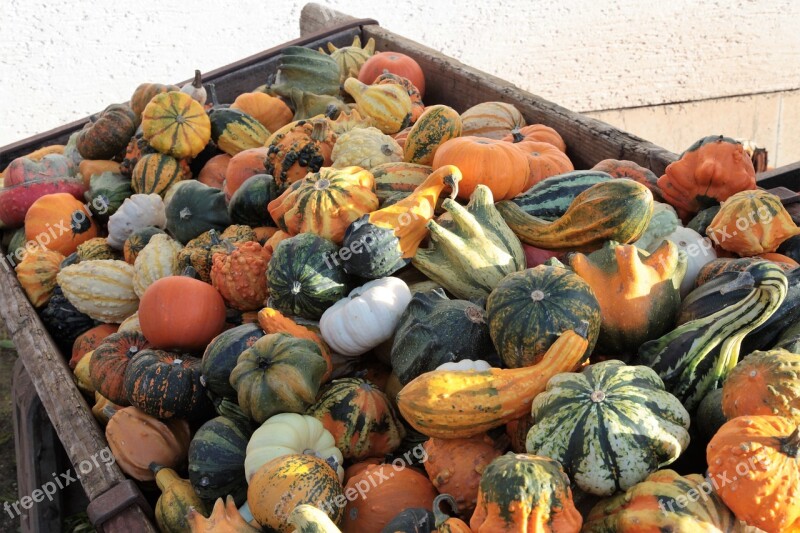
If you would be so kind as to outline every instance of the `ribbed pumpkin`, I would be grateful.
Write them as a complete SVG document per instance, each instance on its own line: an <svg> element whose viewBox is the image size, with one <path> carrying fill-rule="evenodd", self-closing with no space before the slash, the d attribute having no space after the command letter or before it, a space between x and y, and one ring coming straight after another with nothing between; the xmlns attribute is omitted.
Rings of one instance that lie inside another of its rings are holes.
<svg viewBox="0 0 800 533"><path fill-rule="evenodd" d="M734 194L744 190L751 190L756 188L754 167L750 158L745 154L741 143L730 138L720 135L706 137L699 140L682 153L680 159L668 165L663 176L659 177L658 184L666 201L675 207L682 219L687 221L700 210L725 200Z"/></svg>
<svg viewBox="0 0 800 533"><path fill-rule="evenodd" d="M246 497L247 482L244 469L245 450L252 433L248 421L219 416L203 424L194 435L188 451L188 469L191 485L198 496L206 500L220 498L231 494L238 503L243 503Z"/></svg>
<svg viewBox="0 0 800 533"><path fill-rule="evenodd" d="M501 102L485 102L476 105L463 112L461 116L463 126L461 135L468 136L485 137L500 140L512 133L516 129L526 127L526 120L513 104Z"/></svg>
<svg viewBox="0 0 800 533"><path fill-rule="evenodd" d="M334 436L336 446L347 459L359 460L371 457L382 457L394 451L399 445L405 433L401 422L387 396L370 382L357 378L344 378L333 381L323 389L316 403L308 409L308 414L320 420L325 428Z"/></svg>
<svg viewBox="0 0 800 533"><path fill-rule="evenodd" d="M267 141L270 133L257 119L238 109L222 107L215 107L208 112L211 128L211 139L221 150L229 155L233 156L247 149L263 147Z"/></svg>
<svg viewBox="0 0 800 533"><path fill-rule="evenodd" d="M64 268L57 276L58 283L65 295L76 308L96 320L109 323L119 323L138 310L139 300L133 289L134 268L126 262L117 260L99 260L84 262Z"/></svg>
<svg viewBox="0 0 800 533"><path fill-rule="evenodd" d="M290 318L286 317L277 310L269 307L266 307L257 313L257 322L266 334L279 333L285 333L297 338L310 340L318 346L327 366L322 382L327 382L330 378L332 372L331 349L318 333L319 327L315 324L313 324L314 329L299 324Z"/></svg>
<svg viewBox="0 0 800 533"><path fill-rule="evenodd" d="M795 419L776 416L741 416L727 422L716 434L708 445L706 455L711 479L728 481L715 487L717 493L738 519L769 532L797 531L800 526L800 507L797 495L800 490L800 470L797 466L800 458L800 430Z"/></svg>
<svg viewBox="0 0 800 533"><path fill-rule="evenodd" d="M169 468L178 469L185 465L191 436L189 424L185 420L175 419L161 421L142 412L134 407L127 407L118 411L109 421L106 427L105 434L111 451L117 464L124 473L139 481L153 481L154 475L149 466L153 463Z"/></svg>
<svg viewBox="0 0 800 533"><path fill-rule="evenodd" d="M164 202L160 196L155 194L135 194L125 199L120 208L109 218L108 227L108 242L114 249L123 249L126 239L136 231L148 227L155 227L162 228L166 227L166 219Z"/></svg>
<svg viewBox="0 0 800 533"><path fill-rule="evenodd" d="M720 210L707 228L706 233L717 245L724 249L742 256L751 256L776 251L783 241L800 233L800 229L796 225L778 197L763 190L746 190L731 195L723 202Z"/></svg>
<svg viewBox="0 0 800 533"><path fill-rule="evenodd" d="M255 233L248 226L231 225L221 233L216 230L209 230L189 241L179 254L179 261L182 267L191 266L195 271L199 279L207 283L211 282L210 274L213 263L213 254L226 251L223 240L233 244L257 239Z"/></svg>
<svg viewBox="0 0 800 533"><path fill-rule="evenodd" d="M143 83L138 85L133 94L130 101L131 107L135 114L137 119L137 123L140 121L142 112L153 97L164 92L177 91L181 89L174 85L155 83Z"/></svg>
<svg viewBox="0 0 800 533"><path fill-rule="evenodd" d="M262 526L281 533L291 533L295 529L287 520L294 509L300 504L313 504L321 507L334 522L340 522L345 509L333 502L344 498L342 487L336 474L324 460L311 455L292 454L276 458L262 466L250 480L247 497L248 503L254 517Z"/></svg>
<svg viewBox="0 0 800 533"><path fill-rule="evenodd" d="M257 242L252 241L235 244L228 243L229 248L227 252L218 252L213 255L213 264L211 272L211 282L229 306L244 311L252 311L262 308L268 296L267 280L266 275L268 263L270 259L268 252Z"/></svg>
<svg viewBox="0 0 800 533"><path fill-rule="evenodd" d="M255 175L265 174L265 159L268 154L268 150L265 146L243 150L232 157L226 168L224 187L225 197L229 201L234 193L239 189L246 180Z"/></svg>
<svg viewBox="0 0 800 533"><path fill-rule="evenodd" d="M124 373L124 385L129 403L147 414L162 419L174 418L197 419L206 415L210 410L211 406L201 381L200 360L194 357L153 349L140 350L130 361Z"/></svg>
<svg viewBox="0 0 800 533"><path fill-rule="evenodd" d="M25 235L26 241L34 241L47 248L67 256L76 251L77 245L98 236L98 228L90 213L84 204L68 193L56 193L43 196L36 200L30 207L25 216Z"/></svg>
<svg viewBox="0 0 800 533"><path fill-rule="evenodd" d="M141 298L146 290L153 282L164 277L178 275L179 271L178 255L183 246L163 233L152 237L144 248L138 255L134 264L133 288L136 295Z"/></svg>
<svg viewBox="0 0 800 533"><path fill-rule="evenodd" d="M486 434L466 439L442 439L432 438L425 442L424 447L427 459L424 463L424 467L432 483L440 493L452 495L457 505L459 516L470 517L476 506L480 480L487 466L503 453Z"/></svg>
<svg viewBox="0 0 800 533"><path fill-rule="evenodd" d="M614 178L630 179L636 181L649 188L658 202L663 201L661 191L658 185L658 178L653 172L646 168L641 166L634 162L625 160L607 159L599 162L591 169L593 170L607 173Z"/></svg>
<svg viewBox="0 0 800 533"><path fill-rule="evenodd" d="M340 525L343 533L380 532L397 515L400 510L414 508L431 509L436 490L426 476L409 467L402 460L391 464L370 465L347 481L344 494L356 493L348 499ZM368 487L365 497L359 496L358 488ZM402 463L402 467L396 466Z"/></svg>
<svg viewBox="0 0 800 533"><path fill-rule="evenodd" d="M107 337L117 332L117 325L111 324L100 324L102 325L96 326L77 337L73 344L69 366L74 369L76 364L88 353L93 351L104 342Z"/></svg>
<svg viewBox="0 0 800 533"><path fill-rule="evenodd" d="M116 404L125 406L129 405L124 385L124 375L132 357L152 346L141 333L133 332L119 332L107 336L99 346L95 349L89 365L89 375L95 389L104 397Z"/></svg>
<svg viewBox="0 0 800 533"><path fill-rule="evenodd" d="M40 246L28 248L24 254L21 262L15 266L15 271L20 284L34 307L42 307L48 302L57 284L56 277L60 269L60 264L64 260L64 256L56 251L52 251Z"/></svg>
<svg viewBox="0 0 800 533"><path fill-rule="evenodd" d="M125 261L133 266L139 254L149 242L152 237L156 235L167 235L164 231L158 227L148 226L135 231L124 241L123 252Z"/></svg>
<svg viewBox="0 0 800 533"><path fill-rule="evenodd" d="M686 267L686 258L680 255L677 245L670 241L665 241L649 256L632 245L623 245L609 240L603 248L587 256L579 253L572 255L569 261L571 267L591 288L600 306L601 324L598 340L598 347L602 353L626 355L635 354L642 343L659 337L673 328L680 303L680 286Z"/></svg>
<svg viewBox="0 0 800 533"><path fill-rule="evenodd" d="M530 174L523 190L527 190L532 186L549 177L573 171L574 167L566 154L551 144L543 142L526 141L513 145L516 146L527 155L528 159Z"/></svg>
<svg viewBox="0 0 800 533"><path fill-rule="evenodd" d="M288 106L279 98L262 92L248 92L238 95L230 107L248 114L259 122L270 132L274 132L292 121L292 112Z"/></svg>
<svg viewBox="0 0 800 533"><path fill-rule="evenodd" d="M154 193L164 197L167 191L174 183L191 177L181 165L177 159L168 155L158 153L143 155L137 162L132 174L132 184L134 193L150 194Z"/></svg>
<svg viewBox="0 0 800 533"><path fill-rule="evenodd" d="M353 97L361 114L371 118L375 126L382 132L386 134L394 134L406 127L411 122L412 102L405 87L394 83L367 85L355 78L350 77L343 84L344 90Z"/></svg>
<svg viewBox="0 0 800 533"><path fill-rule="evenodd" d="M345 274L338 258L339 249L333 242L310 233L302 233L296 236L282 241L278 244L268 265L267 276L273 307L284 313L314 320L319 319L325 310L346 295Z"/></svg>
<svg viewBox="0 0 800 533"><path fill-rule="evenodd" d="M338 169L324 168L315 173L310 173L303 179L295 182L279 197L269 203L268 208L269 214L278 226L292 235L309 232L341 245L347 227L354 221L378 208L378 199L374 192L375 188L374 178L369 171L356 166Z"/></svg>
<svg viewBox="0 0 800 533"><path fill-rule="evenodd" d="M84 159L97 160L111 159L124 150L136 130L136 116L132 109L126 104L114 104L107 107L96 120L89 122L78 134L76 140L77 150Z"/></svg>
<svg viewBox="0 0 800 533"><path fill-rule="evenodd" d="M755 351L740 361L728 376L723 385L722 408L725 415L728 419L749 415L774 415L792 418L800 425L800 355L784 350Z"/></svg>
<svg viewBox="0 0 800 533"><path fill-rule="evenodd" d="M689 443L689 415L678 399L664 390L663 382L652 369L641 366L627 366L615 359L586 366L581 373L565 373L554 377L548 382L547 390L533 400L532 411L533 425L527 436L526 447L529 453L550 457L560 462L574 483L584 491L598 495L610 495L620 490L625 490L642 481L651 473L676 460Z"/></svg>
<svg viewBox="0 0 800 533"><path fill-rule="evenodd" d="M391 137L384 134L376 128L372 127L356 128L338 136L331 154L333 168L342 168L356 166L368 170L378 165L393 162L400 162L403 158L403 151L399 144Z"/></svg>
<svg viewBox="0 0 800 533"><path fill-rule="evenodd" d="M610 531L629 533L640 531L698 531L730 532L742 530L735 517L711 488L715 480L710 481L698 474L682 476L672 470L659 470L621 494L602 500L592 508L587 516L582 531L586 533L604 533ZM702 496L693 497L694 493Z"/></svg>
<svg viewBox="0 0 800 533"><path fill-rule="evenodd" d="M454 165L462 172L462 180L459 184L459 198L466 199L471 196L478 184L483 184L490 188L495 201L511 199L526 189L530 172L528 159L525 153L512 144L497 140L468 136L465 131L464 136L448 140L439 146L432 161L432 168L437 169L446 165Z"/></svg>
<svg viewBox="0 0 800 533"><path fill-rule="evenodd" d="M310 121L299 121L283 132L279 132L273 136L268 148L268 153L265 165L266 173L272 175L280 187L284 187L303 178L308 172L317 172L324 166L330 166L332 162L331 155L336 138L325 119L318 119Z"/></svg>
<svg viewBox="0 0 800 533"><path fill-rule="evenodd" d="M470 520L470 528L474 531L546 531L572 533L580 531L582 519L573 502L569 480L558 462L548 458L533 455L509 453L495 459L485 469L480 483L476 509Z"/></svg>
<svg viewBox="0 0 800 533"><path fill-rule="evenodd" d="M237 398L236 391L230 384L230 373L236 365L239 355L254 344L257 340L264 336L264 331L256 324L243 324L222 332L210 342L205 350L201 361L202 381L210 393L216 396L233 400Z"/></svg>
<svg viewBox="0 0 800 533"><path fill-rule="evenodd" d="M259 339L249 348L241 353L230 376L230 383L237 392L239 406L250 418L259 423L278 413L285 412L304 412L314 401L327 366L318 346L312 341L295 337L285 333L276 333L267 335Z"/></svg>
<svg viewBox="0 0 800 533"><path fill-rule="evenodd" d="M501 139L507 142L519 143L524 142L542 142L550 144L558 148L561 152L566 153L566 145L561 136L555 129L542 124L535 124L513 129L511 133Z"/></svg>
<svg viewBox="0 0 800 533"><path fill-rule="evenodd" d="M189 95L179 91L170 91L153 97L142 112L142 120L141 125L144 139L154 148L164 154L170 155L177 159L197 156L205 147L211 138L211 126L209 118L203 106Z"/></svg>
<svg viewBox="0 0 800 533"><path fill-rule="evenodd" d="M589 344L587 355L592 351L598 336L601 324L601 307L590 285L576 274L566 269L543 265L508 275L489 295L486 307L491 335L501 357L508 367L515 368L535 365L563 332L580 328L581 322L588 321L589 328L587 334Z"/></svg>
<svg viewBox="0 0 800 533"><path fill-rule="evenodd" d="M442 144L449 140L460 136L462 132L462 123L460 115L453 109L444 105L435 105L427 108L417 120L409 132L403 147L404 160L409 163L431 165L434 159L435 153Z"/></svg>

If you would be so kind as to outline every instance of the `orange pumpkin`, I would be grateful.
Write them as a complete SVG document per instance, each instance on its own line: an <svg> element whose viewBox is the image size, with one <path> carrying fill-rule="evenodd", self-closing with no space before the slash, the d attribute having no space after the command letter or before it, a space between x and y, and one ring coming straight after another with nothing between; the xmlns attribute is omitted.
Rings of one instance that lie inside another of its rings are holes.
<svg viewBox="0 0 800 533"><path fill-rule="evenodd" d="M79 336L76 340L73 345L71 356L69 363L70 368L74 369L77 363L83 358L86 353L93 351L100 345L105 338L112 334L117 332L119 326L116 324L102 324L87 331Z"/></svg>
<svg viewBox="0 0 800 533"><path fill-rule="evenodd" d="M269 307L266 307L257 313L257 321L262 329L268 334L279 333L287 333L299 338L311 340L319 346L321 353L327 364L327 369L322 379L323 383L329 381L333 368L330 349L328 345L315 331L297 323L293 320L285 316L277 310Z"/></svg>
<svg viewBox="0 0 800 533"><path fill-rule="evenodd" d="M546 178L560 174L573 171L574 167L566 154L550 143L529 141L514 144L528 156L530 172L527 182L523 190L526 190Z"/></svg>
<svg viewBox="0 0 800 533"><path fill-rule="evenodd" d="M386 51L375 54L366 61L359 71L358 78L362 83L371 84L380 76L385 72L388 72L407 79L417 88L421 96L424 97L425 91L425 76L419 64L412 58L404 54L397 52Z"/></svg>
<svg viewBox="0 0 800 533"><path fill-rule="evenodd" d="M268 131L273 132L288 124L292 121L293 115L291 110L280 98L271 96L265 93L259 92L241 93L230 106L233 109L237 109L253 117L265 127Z"/></svg>
<svg viewBox="0 0 800 533"><path fill-rule="evenodd" d="M456 502L459 514L463 517L470 517L476 505L480 480L485 467L501 454L492 439L485 434L464 439L444 439L432 438L425 442L423 446L427 456L424 467L432 483L440 493L452 495Z"/></svg>
<svg viewBox="0 0 800 533"><path fill-rule="evenodd" d="M210 341L222 331L225 325L226 311L223 297L211 285L187 276L167 276L156 281L147 288L140 301L138 314L142 333L154 347L158 348L197 352L204 350Z"/></svg>
<svg viewBox="0 0 800 533"><path fill-rule="evenodd" d="M25 237L27 241L35 241L46 248L60 253L66 257L76 251L78 245L98 236L98 229L90 213L83 203L67 193L56 193L43 196L36 200L30 207L25 216Z"/></svg>
<svg viewBox="0 0 800 533"><path fill-rule="evenodd" d="M785 255L779 253L773 252L769 252L765 253L759 254L753 257L763 259L771 261L777 263L790 266L794 268L800 266L800 263L789 257Z"/></svg>
<svg viewBox="0 0 800 533"><path fill-rule="evenodd" d="M44 306L50 299L57 285L57 278L64 256L56 251L49 250L41 246L30 246L24 251L23 258L15 267L17 278L33 306L38 308Z"/></svg>
<svg viewBox="0 0 800 533"><path fill-rule="evenodd" d="M206 185L212 187L219 189L223 189L227 167L232 158L230 155L222 153L210 158L203 167L197 177L197 180Z"/></svg>
<svg viewBox="0 0 800 533"><path fill-rule="evenodd" d="M707 458L709 478L719 481L715 487L716 492L739 520L768 532L800 531L800 469L797 464L800 459L800 428L794 419L777 416L740 416L729 421L720 428L707 446Z"/></svg>
<svg viewBox="0 0 800 533"><path fill-rule="evenodd" d="M750 415L777 415L795 419L800 425L800 355L781 349L766 351L755 351L740 361L730 373L724 382L722 389L722 411L727 419Z"/></svg>
<svg viewBox="0 0 800 533"><path fill-rule="evenodd" d="M229 201L235 191L236 192L247 179L257 174L261 174L265 173L265 159L267 156L267 147L248 149L241 151L230 159L227 165L223 190L225 191L226 199Z"/></svg>
<svg viewBox="0 0 800 533"><path fill-rule="evenodd" d="M437 169L447 165L454 165L462 172L462 179L459 184L458 197L467 200L474 191L478 184L483 184L490 188L495 201L512 199L524 190L529 179L530 167L528 156L515 145L494 139L466 136L451 139L443 143L437 150L433 159L432 168Z"/></svg>
<svg viewBox="0 0 800 533"><path fill-rule="evenodd" d="M517 143L531 141L548 143L556 147L562 152L566 153L566 145L563 139L555 129L541 124L532 124L520 128L516 128L509 134L501 139L505 141Z"/></svg>

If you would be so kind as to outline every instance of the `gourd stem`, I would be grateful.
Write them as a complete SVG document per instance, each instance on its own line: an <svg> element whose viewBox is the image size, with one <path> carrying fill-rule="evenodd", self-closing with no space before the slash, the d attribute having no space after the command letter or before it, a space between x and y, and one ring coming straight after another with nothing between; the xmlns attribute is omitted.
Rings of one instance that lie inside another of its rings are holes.
<svg viewBox="0 0 800 533"><path fill-rule="evenodd" d="M313 141L322 142L325 138L328 126L327 120L321 119L314 122L313 128L310 136Z"/></svg>
<svg viewBox="0 0 800 533"><path fill-rule="evenodd" d="M186 266L184 270L182 271L181 275L197 279L197 272L195 268L191 266Z"/></svg>
<svg viewBox="0 0 800 533"><path fill-rule="evenodd" d="M201 71L199 70L195 70L194 80L193 78L192 86L198 89L202 88L202 80Z"/></svg>
<svg viewBox="0 0 800 533"><path fill-rule="evenodd" d="M215 229L211 229L209 232L210 239L211 243L212 246L216 246L221 244L222 243L218 233Z"/></svg>
<svg viewBox="0 0 800 533"><path fill-rule="evenodd" d="M800 458L800 425L798 425L790 436L786 438L782 446L782 452L789 457L794 458Z"/></svg>
<svg viewBox="0 0 800 533"><path fill-rule="evenodd" d="M450 519L452 515L442 511L441 506L443 502L447 504L454 515L458 513L457 503L451 494L439 494L434 500L433 505L433 509L435 521L434 524L436 528L441 527L446 521Z"/></svg>
<svg viewBox="0 0 800 533"><path fill-rule="evenodd" d="M525 138L521 133L519 129L520 128L514 128L511 133L513 138L513 143L517 143L522 142Z"/></svg>

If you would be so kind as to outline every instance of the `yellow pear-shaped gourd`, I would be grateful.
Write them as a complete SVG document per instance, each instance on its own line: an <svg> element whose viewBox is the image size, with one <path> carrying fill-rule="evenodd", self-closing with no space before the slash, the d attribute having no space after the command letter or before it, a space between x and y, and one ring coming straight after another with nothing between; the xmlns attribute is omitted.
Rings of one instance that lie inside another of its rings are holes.
<svg viewBox="0 0 800 533"><path fill-rule="evenodd" d="M588 255L579 253L570 257L570 267L590 285L600 305L602 321L598 344L599 353L616 356L635 354L642 343L659 337L672 328L680 305L680 285L686 270L687 258L673 241L666 240L650 255L634 246L610 241L601 249Z"/></svg>
<svg viewBox="0 0 800 533"><path fill-rule="evenodd" d="M190 481L182 478L172 469L151 463L150 469L155 473L155 480L161 493L155 508L155 517L161 533L183 533L190 530L188 515L191 508L204 515L208 515L203 502L193 489Z"/></svg>
<svg viewBox="0 0 800 533"><path fill-rule="evenodd" d="M354 99L361 113L370 117L377 128L385 134L394 134L406 127L410 122L412 107L412 102L405 88L399 85L390 83L375 85L367 85L352 77L344 81L344 88Z"/></svg>

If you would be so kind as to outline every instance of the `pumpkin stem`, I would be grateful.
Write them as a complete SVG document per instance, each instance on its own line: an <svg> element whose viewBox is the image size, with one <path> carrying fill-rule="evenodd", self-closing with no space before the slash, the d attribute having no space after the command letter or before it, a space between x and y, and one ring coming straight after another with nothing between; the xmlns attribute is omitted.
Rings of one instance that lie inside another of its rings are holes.
<svg viewBox="0 0 800 533"><path fill-rule="evenodd" d="M199 70L195 70L194 78L192 82L192 86L198 89L202 88L202 78L201 71Z"/></svg>
<svg viewBox="0 0 800 533"><path fill-rule="evenodd" d="M441 494L436 496L433 502L433 509L435 521L435 527L438 528L444 524L448 520L452 517L452 515L442 511L441 507L442 503L446 503L449 507L454 516L458 513L458 509L457 504L453 496L449 494Z"/></svg>
<svg viewBox="0 0 800 533"><path fill-rule="evenodd" d="M521 133L519 128L514 128L511 132L513 138L512 142L514 143L518 143L524 141L525 138L523 134Z"/></svg>
<svg viewBox="0 0 800 533"><path fill-rule="evenodd" d="M197 279L197 273L196 269L192 266L186 266L184 270L182 271L181 275Z"/></svg>
<svg viewBox="0 0 800 533"><path fill-rule="evenodd" d="M327 120L316 120L313 125L313 128L310 136L313 141L322 142L325 138L327 132L328 124Z"/></svg>
<svg viewBox="0 0 800 533"><path fill-rule="evenodd" d="M796 458L800 458L800 425L798 425L790 436L785 439L782 445L782 452L789 457Z"/></svg>

